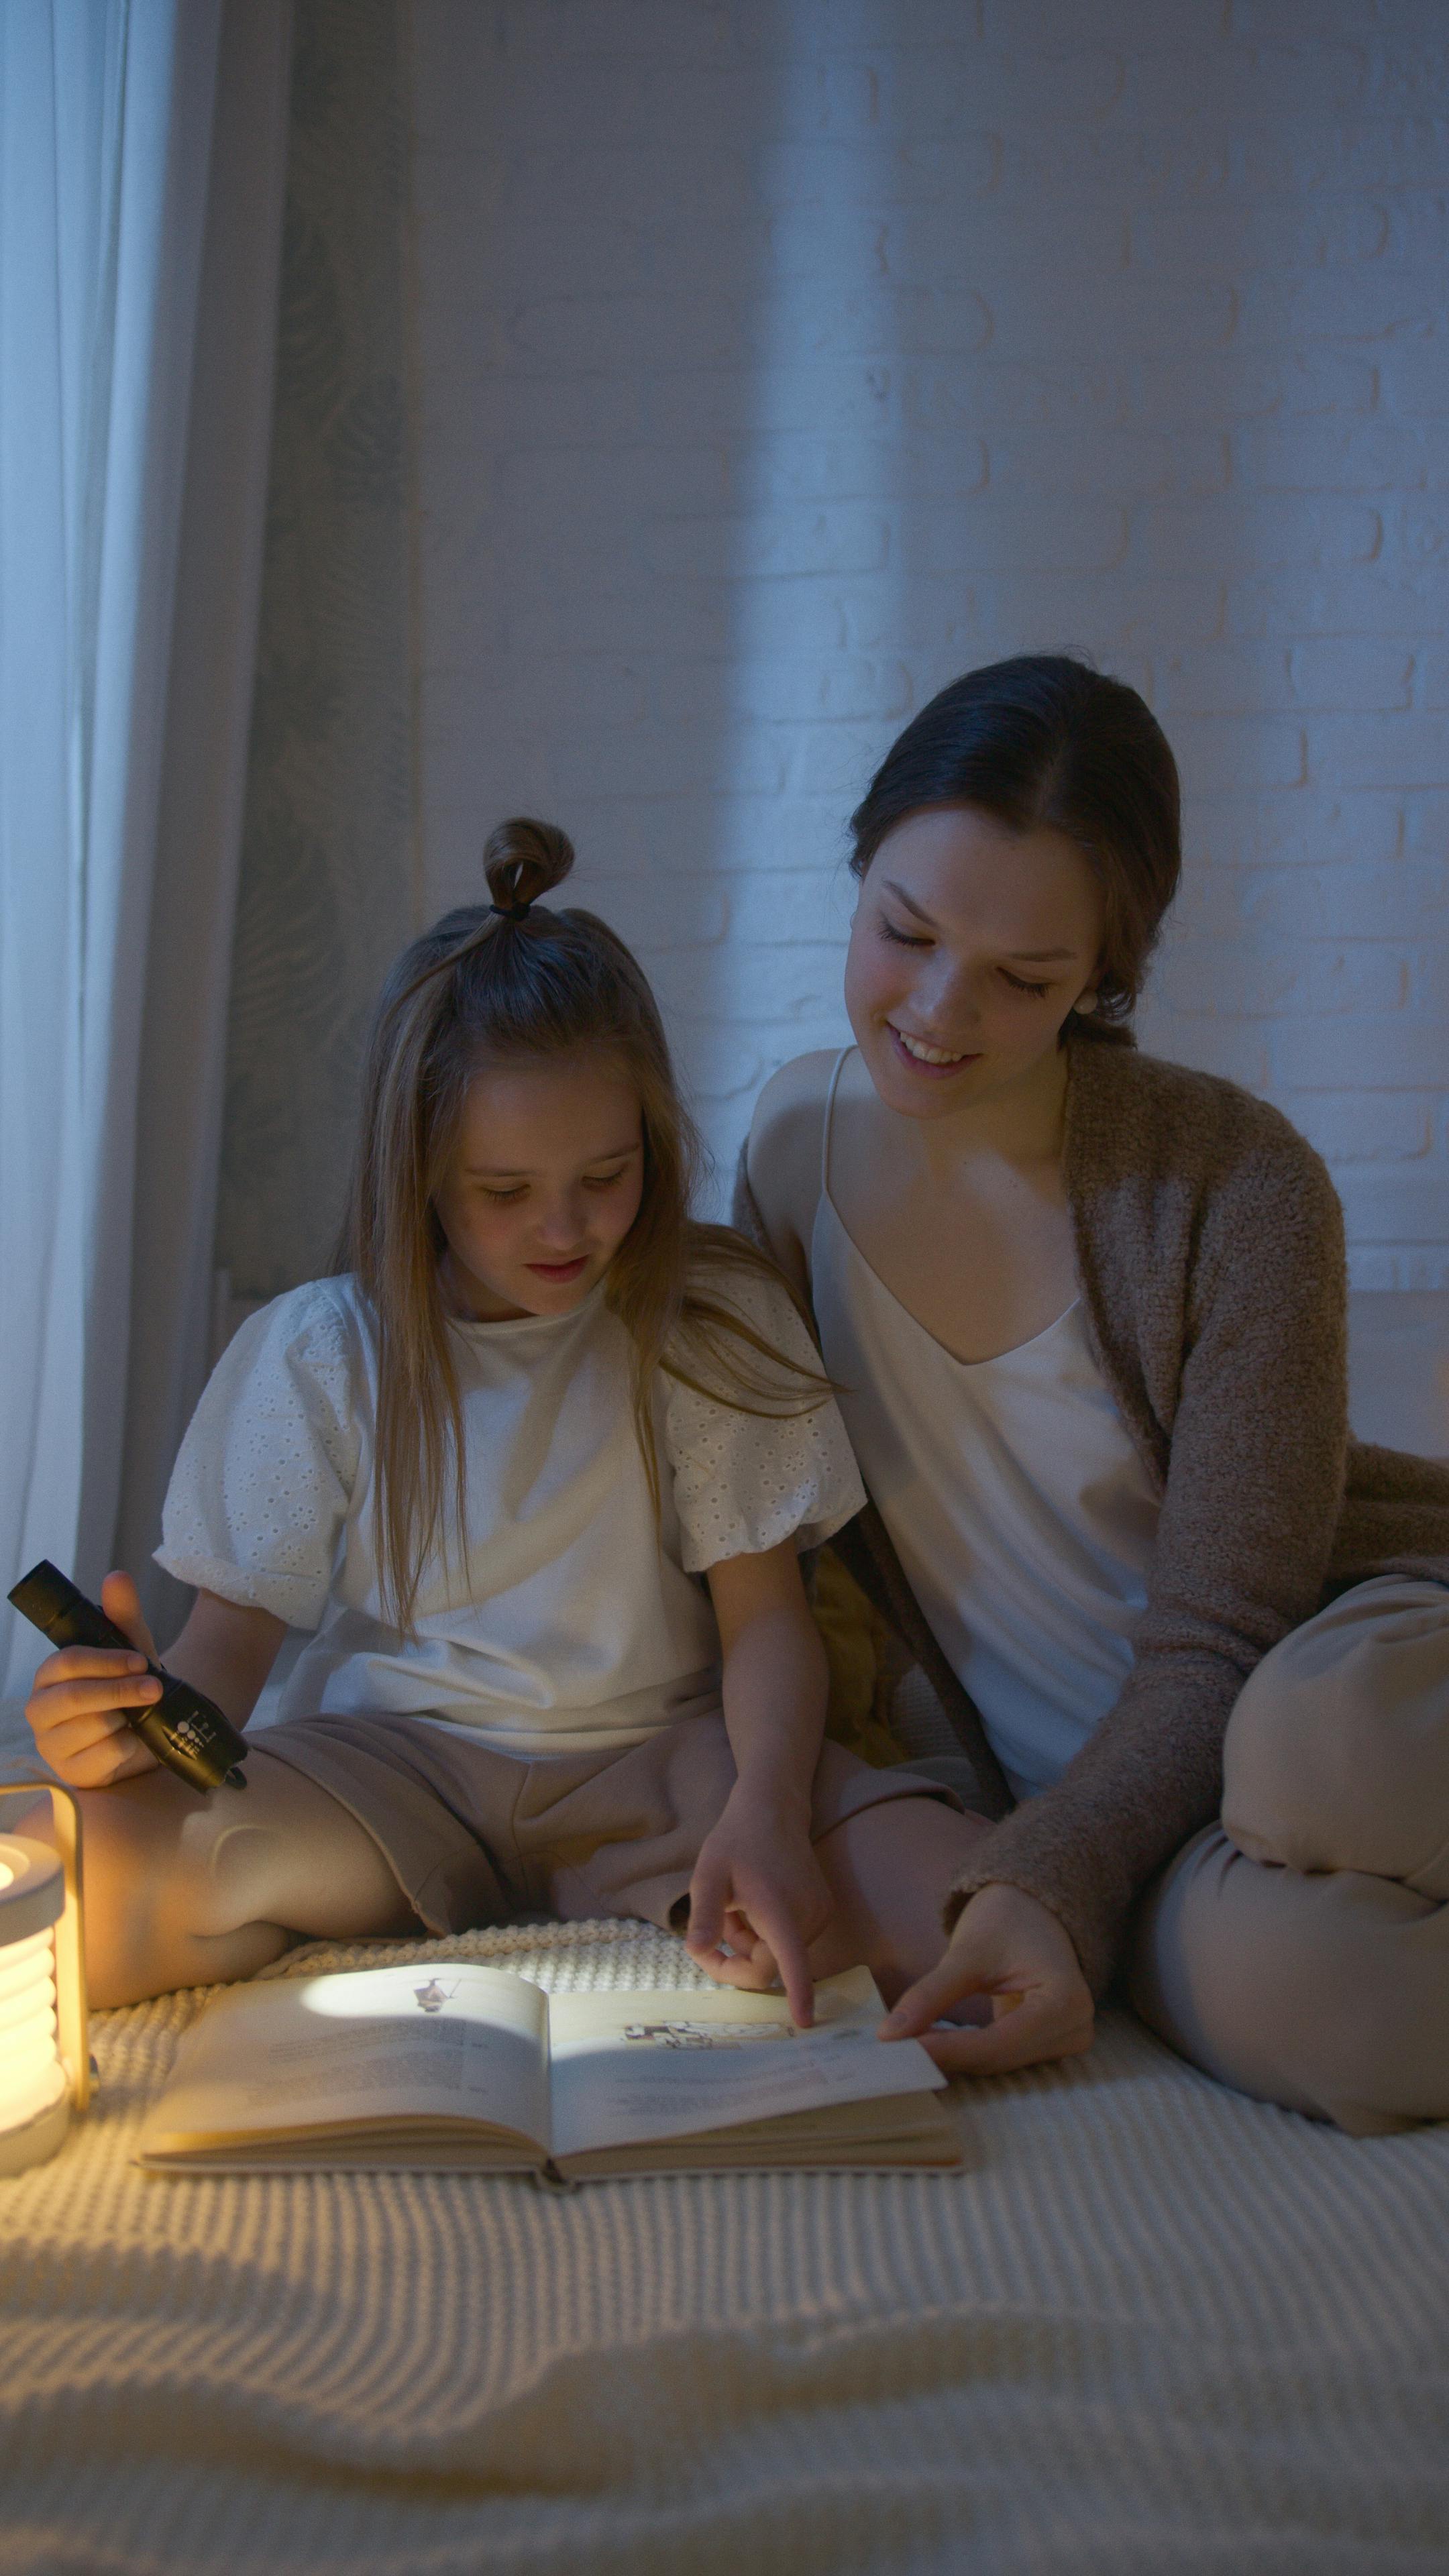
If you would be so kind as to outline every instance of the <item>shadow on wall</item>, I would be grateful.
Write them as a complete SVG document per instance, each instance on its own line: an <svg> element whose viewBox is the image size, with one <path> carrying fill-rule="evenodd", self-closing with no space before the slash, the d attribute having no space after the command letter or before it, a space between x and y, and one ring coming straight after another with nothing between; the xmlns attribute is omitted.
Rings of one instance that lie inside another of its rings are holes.
<svg viewBox="0 0 1449 2576"><path fill-rule="evenodd" d="M753 9L753 47L735 42L734 11L684 6L608 11L437 0L412 18L416 148L423 760L427 911L479 897L481 840L501 814L532 810L564 824L579 851L573 898L599 909L638 953L659 994L687 1090L711 1131L722 1103L752 1099L766 1066L728 991L733 852L769 818L781 776L741 694L733 581L768 246L754 185L754 153L771 116L773 5Z"/></svg>
<svg viewBox="0 0 1449 2576"><path fill-rule="evenodd" d="M407 552L404 476L404 275L406 122L397 0L297 0L276 393L260 630L230 1010L225 1125L216 1243L219 1288L214 1347L246 1306L327 1269L343 1202L362 1040L378 980L413 926Z"/></svg>
<svg viewBox="0 0 1449 2576"><path fill-rule="evenodd" d="M896 637L918 702L957 670L1017 649L1076 649L1144 689L1177 749L1185 787L1186 878L1141 1019L1144 1043L1272 1097L1328 1158L1347 1208L1355 1285L1365 1290L1449 1290L1445 1176L1449 885L1441 849L1449 753L1433 646L1447 522L1432 494L1446 473L1441 241L1445 135L1411 113L1430 79L1421 29L1340 0L1296 43L1271 14L1116 7L1095 22L1065 7L986 0L980 36L894 50L880 65L880 123L898 149L879 208L883 265L919 291L903 301L893 425L897 507L879 617L858 590L856 641L868 650ZM923 290L951 275L964 307L942 331Z"/></svg>
<svg viewBox="0 0 1449 2576"><path fill-rule="evenodd" d="M980 41L899 63L886 109L909 134L914 185L902 186L888 236L891 259L918 276L939 273L954 243L971 305L971 336L949 352L920 339L901 352L897 545L905 642L920 697L961 668L1025 650L1074 651L1140 689L1164 721L1183 769L1189 872L1143 1023L1147 1043L1264 1090L1270 1065L1262 1028L1242 1025L1242 1005L1262 984L1261 964L1204 860L1225 857L1220 798L1241 794L1240 822L1269 790L1302 783L1302 727L1259 711L1250 655L1236 662L1224 630L1233 585L1293 559L1294 534L1233 489L1232 433L1242 418L1292 405L1290 357L1243 346L1239 301L1243 216L1232 187L1233 114L1204 73L1198 21L1183 34L1146 8L1117 13L1096 41L1088 23L1037 10L1030 25L988 8ZM976 140L971 160L952 149L964 129ZM1056 47L1042 44L1042 17L1055 17Z"/></svg>
<svg viewBox="0 0 1449 2576"><path fill-rule="evenodd" d="M1446 174L1442 129L1409 112L1424 40L1360 0L1337 0L1306 42L1253 33L1252 12L1119 0L1086 19L1065 0L861 0L834 10L799 0L432 0L409 16L416 266L421 910L478 896L481 839L501 813L536 808L567 826L582 854L577 884L637 947L661 994L688 1081L726 1165L761 1078L786 1055L838 1038L842 822L899 723L960 668L1026 646L1081 649L1146 690L1180 750L1188 794L1189 880L1143 1021L1148 1043L1271 1093L1333 1158L1357 1239L1360 1286L1430 1289L1449 1282L1435 1188L1443 1189L1443 863L1429 854L1444 723L1408 703L1443 686L1428 645L1435 536L1434 215ZM331 860L320 884L299 847L298 885L357 937L368 917ZM233 1094L281 1157L301 1086ZM278 1023L260 929L245 947L262 1039ZM360 777L390 739L381 719L359 741ZM371 956L338 980L355 997L375 979ZM297 692L286 762L305 766ZM300 804L287 786L276 847Z"/></svg>

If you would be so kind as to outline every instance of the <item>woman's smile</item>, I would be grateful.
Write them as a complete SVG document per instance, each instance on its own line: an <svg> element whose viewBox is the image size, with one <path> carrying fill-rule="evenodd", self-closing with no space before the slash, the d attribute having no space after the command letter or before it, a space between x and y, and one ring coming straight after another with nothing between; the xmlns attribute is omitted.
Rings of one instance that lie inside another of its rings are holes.
<svg viewBox="0 0 1449 2576"><path fill-rule="evenodd" d="M899 1054L913 1071L933 1077L950 1074L978 1061L980 1051L950 1051L903 1029L893 1020L887 1019L886 1026Z"/></svg>

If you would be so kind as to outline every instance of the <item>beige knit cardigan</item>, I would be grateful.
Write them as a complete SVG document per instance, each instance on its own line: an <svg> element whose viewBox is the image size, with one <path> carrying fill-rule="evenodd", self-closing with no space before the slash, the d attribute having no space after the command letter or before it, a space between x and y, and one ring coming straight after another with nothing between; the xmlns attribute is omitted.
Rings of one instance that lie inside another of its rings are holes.
<svg viewBox="0 0 1449 2576"><path fill-rule="evenodd" d="M1145 1608L1135 1631L1133 1667L1117 1701L1055 1784L1015 1809L974 1707L935 1642L873 1504L832 1544L928 1672L974 1764L994 1829L948 1901L949 1922L976 1888L1004 1880L1040 1898L1069 1930L1093 1993L1101 1994L1119 1963L1135 1897L1175 1851L1219 1811L1223 1736L1233 1703L1257 1660L1337 1591L1376 1572L1403 1570L1449 1584L1449 1468L1352 1440L1347 1421L1344 1245L1340 1204L1321 1160L1278 1112L1228 1082L1081 1036L1071 1041L1064 1163L1081 1303L1095 1360L1162 1501ZM767 1240L742 1159L734 1222L758 1244Z"/></svg>

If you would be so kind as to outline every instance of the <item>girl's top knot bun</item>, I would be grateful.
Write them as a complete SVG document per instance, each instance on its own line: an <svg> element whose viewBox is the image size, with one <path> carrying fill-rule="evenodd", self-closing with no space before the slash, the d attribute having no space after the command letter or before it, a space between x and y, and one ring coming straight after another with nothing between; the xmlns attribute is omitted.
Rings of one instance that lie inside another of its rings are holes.
<svg viewBox="0 0 1449 2576"><path fill-rule="evenodd" d="M514 817L500 824L490 834L484 848L483 864L494 910L514 922L525 918L532 904L562 882L573 868L575 852L567 835L558 827L526 817Z"/></svg>

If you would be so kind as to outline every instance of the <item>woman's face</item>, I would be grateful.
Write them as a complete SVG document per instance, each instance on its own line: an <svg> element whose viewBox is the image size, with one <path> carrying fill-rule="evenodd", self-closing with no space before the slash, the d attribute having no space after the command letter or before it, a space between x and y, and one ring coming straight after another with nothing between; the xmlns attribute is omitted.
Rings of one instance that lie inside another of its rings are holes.
<svg viewBox="0 0 1449 2576"><path fill-rule="evenodd" d="M1048 828L1017 834L973 808L925 809L901 822L881 843L863 880L846 963L845 1000L853 1031L877 1093L886 1106L912 1118L935 1118L1018 1089L1055 1058L1058 1035L1073 1005L1093 987L1103 927L1102 899L1089 863L1066 837Z"/></svg>
<svg viewBox="0 0 1449 2576"><path fill-rule="evenodd" d="M477 1072L469 1086L450 1168L433 1201L448 1248L443 1263L443 1290L453 1311L482 1320L566 1315L582 1303L601 1277L639 1212L644 1180L642 1113L637 1089L617 1059L604 1050L578 1058L523 1060Z"/></svg>

